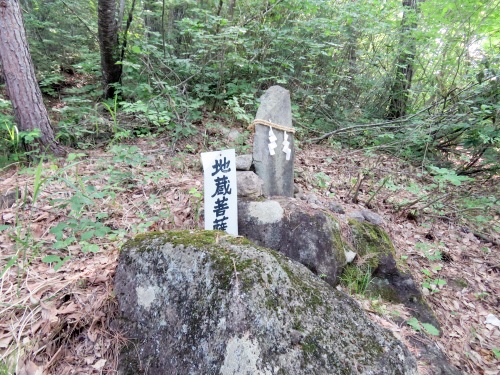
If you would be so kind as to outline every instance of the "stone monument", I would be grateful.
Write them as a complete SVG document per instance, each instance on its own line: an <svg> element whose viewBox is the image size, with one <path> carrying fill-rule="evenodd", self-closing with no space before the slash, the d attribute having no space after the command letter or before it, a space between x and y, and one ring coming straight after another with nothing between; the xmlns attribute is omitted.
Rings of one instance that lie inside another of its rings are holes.
<svg viewBox="0 0 500 375"><path fill-rule="evenodd" d="M294 142L293 135L295 131L292 125L291 103L289 91L279 86L271 86L261 98L261 103L254 121L255 129L253 152L253 161L256 174L264 181L263 192L264 196L280 196L293 197L294 189L293 181L294 175Z"/></svg>

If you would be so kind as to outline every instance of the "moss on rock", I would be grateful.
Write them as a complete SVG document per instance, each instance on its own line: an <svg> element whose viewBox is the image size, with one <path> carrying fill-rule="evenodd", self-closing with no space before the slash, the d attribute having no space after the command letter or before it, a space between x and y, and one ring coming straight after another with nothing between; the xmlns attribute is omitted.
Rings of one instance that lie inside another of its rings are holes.
<svg viewBox="0 0 500 375"><path fill-rule="evenodd" d="M140 363L147 367L146 374L239 373L333 374L373 371L386 374L416 374L416 363L406 348L390 334L370 321L356 303L315 276L305 267L275 251L255 246L245 240L210 231L174 231L140 236L126 244L120 258L115 280L115 289L120 307L119 323L127 336L136 338L136 350L124 350L121 359L121 373L128 368L131 372ZM141 297L142 291L151 291L147 299Z"/></svg>
<svg viewBox="0 0 500 375"><path fill-rule="evenodd" d="M373 271L378 267L381 257L389 255L393 257L395 256L395 249L389 236L384 229L379 226L371 224L367 222L360 222L350 218L349 224L351 228L353 237L353 243L357 253L360 258L364 259L363 263L368 265Z"/></svg>

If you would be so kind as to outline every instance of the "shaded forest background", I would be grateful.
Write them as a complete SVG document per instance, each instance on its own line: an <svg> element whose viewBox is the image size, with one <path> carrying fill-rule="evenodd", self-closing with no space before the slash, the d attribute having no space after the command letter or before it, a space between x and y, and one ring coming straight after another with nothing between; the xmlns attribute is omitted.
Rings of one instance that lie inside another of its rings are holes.
<svg viewBox="0 0 500 375"><path fill-rule="evenodd" d="M500 55L500 2L476 0L369 0L365 1L347 0L328 1L312 0L187 0L139 1L133 0L20 1L38 82L43 92L58 142L67 147L85 149L140 137L166 134L172 143L198 133L200 124L206 129L229 122L245 128L252 120L262 91L278 83L292 92L294 122L300 142L327 142L333 147L363 148L370 152L377 149L406 159L442 180L459 185L473 178L490 179L498 174L500 95L498 75ZM28 158L22 147L41 136L37 130L19 131L12 116L9 99L3 94L0 100L0 122L1 164L7 164ZM494 196L474 196L469 192L462 192L466 198L466 211L471 207L491 208L498 202ZM476 212L471 218L480 224L490 218Z"/></svg>

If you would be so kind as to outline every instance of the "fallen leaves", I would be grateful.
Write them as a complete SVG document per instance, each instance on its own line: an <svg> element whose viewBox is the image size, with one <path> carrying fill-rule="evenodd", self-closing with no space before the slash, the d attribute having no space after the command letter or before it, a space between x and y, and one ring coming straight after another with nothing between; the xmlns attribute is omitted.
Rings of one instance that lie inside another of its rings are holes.
<svg viewBox="0 0 500 375"><path fill-rule="evenodd" d="M198 155L160 153L152 162L122 171L130 176L131 186L122 185L106 190L113 179L104 173L113 155L93 149L79 165L77 170L65 170L65 178L84 180L96 191L108 191L108 195L90 201L99 204L89 209L88 214L101 217L101 222L114 230L120 230L120 237L114 241L103 239L95 242L100 252L83 254L80 244L74 242L59 251L50 247L57 240L49 229L68 219L69 208L67 201L74 193L62 180L50 179L42 187L35 206L31 206L33 176L12 171L0 183L1 190L19 189L22 196L13 207L0 210L0 226L18 226L20 235L29 233L33 240L26 249L4 230L0 230L0 271L6 270L0 284L0 357L12 365L17 374L98 374L116 371L118 353L125 340L109 327L116 310L112 287L120 243L141 230L155 230L203 228L202 200L190 191L202 191L202 177ZM438 293L430 293L427 298L442 326L443 336L433 340L465 374L500 374L500 362L492 350L500 347L500 330L494 317L499 317L500 279L498 261L498 248L480 241L472 232L464 232L462 227L451 221L422 218L417 222L394 210L393 198L412 200L415 196L405 191L394 192L382 189L371 203L385 219L384 229L390 233L403 267L413 273L417 283L421 283L425 276L419 271L425 268L431 269L432 262L415 246L419 242L448 253L451 261L440 263L439 278L448 282ZM357 151L342 152L314 145L298 151L296 168L301 171L296 181L306 193L314 192L320 201L340 200L348 196L361 167L371 166L371 178L375 184L389 174L403 181L411 181L415 172L412 168L389 156L370 158ZM362 305L374 321L390 330L409 345L407 339L415 333L409 326L396 323L391 313L406 321L411 318L411 313L400 306L361 300ZM58 271L41 260L44 255L72 256ZM317 190L315 174L319 172L329 175L331 183L328 189ZM146 140L138 140L136 144L145 155L151 150ZM371 189L361 186L359 198L364 201L370 198ZM342 205L346 212L360 209L359 205L344 201ZM5 267L13 257L17 257L11 268ZM425 375L426 367L420 364L419 370ZM140 175L149 177L137 182ZM99 164L99 160L106 160L106 165ZM24 208L20 202L29 203Z"/></svg>

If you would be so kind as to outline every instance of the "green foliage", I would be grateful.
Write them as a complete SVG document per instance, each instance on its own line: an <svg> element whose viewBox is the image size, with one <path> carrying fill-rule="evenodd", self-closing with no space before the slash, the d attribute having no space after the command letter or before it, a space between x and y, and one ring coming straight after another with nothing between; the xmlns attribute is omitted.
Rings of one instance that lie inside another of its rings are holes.
<svg viewBox="0 0 500 375"><path fill-rule="evenodd" d="M53 97L59 97L59 90L64 81L64 76L58 72L43 72L40 76L44 76L38 81L42 93L46 94Z"/></svg>
<svg viewBox="0 0 500 375"><path fill-rule="evenodd" d="M106 102L102 102L102 104L106 109L109 113L112 118L113 122L112 133L116 135L119 131L117 116L118 108L118 94L115 94L114 98L111 104Z"/></svg>
<svg viewBox="0 0 500 375"><path fill-rule="evenodd" d="M316 183L317 186L321 189L326 189L330 186L331 180L331 178L323 172L319 172L314 175Z"/></svg>
<svg viewBox="0 0 500 375"><path fill-rule="evenodd" d="M460 186L463 182L468 181L472 181L472 179L466 176L461 176L457 175L455 171L447 168L439 168L435 166L429 166L430 170L435 173L434 177L435 181L439 184L446 182L448 182L456 186Z"/></svg>
<svg viewBox="0 0 500 375"><path fill-rule="evenodd" d="M438 272L440 268L438 268L440 267L436 265L432 267L432 272L427 269L422 269L422 272L426 277L422 284L422 287L426 289L432 293L437 293L439 292L441 287L445 286L447 284L446 280L435 277L434 277L433 273Z"/></svg>
<svg viewBox="0 0 500 375"><path fill-rule="evenodd" d="M173 141L194 134L193 124L201 120L205 111L214 111L244 123L252 121L256 107L256 98L271 85L282 84L291 91L294 104L294 118L300 120L299 134L305 136L311 131L320 133L351 125L374 122L386 113L389 88L395 71L400 39L402 4L396 1L328 2L290 0L266 5L256 0L241 1L231 15L225 4L221 9L213 2L176 1L164 3L140 3L129 30L123 64L123 84L118 89L120 97L102 104L111 118L111 127L98 109L99 53L97 39L96 3L77 0L71 3L56 1L42 7L26 2L26 26L42 89L47 95L60 96L66 105L57 109L61 116L58 126L58 139L68 146L89 147L98 142L168 132ZM417 27L413 35L417 52L414 63L414 84L410 93L410 114L429 108L403 126L372 128L339 136L336 142L358 147L376 145L414 160L427 160L429 164L456 171L457 177L483 171L496 173L495 159L498 155L498 57L495 52L494 26L498 20L493 3L482 1L468 2L460 6L450 1L444 3L433 1L420 2L420 12L414 15ZM84 75L85 85L66 85L67 66ZM458 166L454 160L458 155L462 160ZM463 19L470 20L464 30ZM80 14L91 15L83 20Z"/></svg>
<svg viewBox="0 0 500 375"><path fill-rule="evenodd" d="M38 147L35 141L41 136L40 129L34 129L30 131L20 131L15 123L11 113L12 109L9 101L0 98L0 121L2 121L2 125L0 125L0 166L13 162L26 161L31 153L36 153L37 147ZM26 152L26 148L30 148L31 152Z"/></svg>
<svg viewBox="0 0 500 375"><path fill-rule="evenodd" d="M433 261L438 261L442 259L442 254L440 250L435 248L435 246L423 242L419 242L415 244L415 248L422 251L427 259L432 262Z"/></svg>
<svg viewBox="0 0 500 375"><path fill-rule="evenodd" d="M71 257L69 256L67 256L62 259L59 257L55 255L48 255L42 258L42 262L46 263L50 263L54 264L54 270L56 271L60 269L67 261L71 259Z"/></svg>
<svg viewBox="0 0 500 375"><path fill-rule="evenodd" d="M499 168L500 133L498 114L500 110L499 39L494 32L499 19L494 2L476 1L458 2L430 0L420 3L420 11L410 15L416 23L411 40L416 50L413 60L413 81L408 93L408 117L388 124L384 119L401 50L402 1L329 2L293 0L282 2L242 1L230 15L226 2L221 9L215 1L141 2L137 4L124 53L122 82L112 100L101 102L100 58L97 40L96 2L77 1L70 2L53 1L43 5L24 1L26 29L42 92L61 101L52 107L57 138L63 145L84 149L108 144L135 137L166 135L173 145L182 138L195 135L200 124L217 117L244 125L253 119L261 92L278 83L290 90L298 141L327 132L357 126L328 140L335 147L365 147L382 149L423 167L434 180L426 186L393 184L388 177L377 184L373 176L370 202L379 196L382 188L406 190L417 194L418 200L404 207L416 213L457 218L482 226L491 221L497 203L493 197L470 193L471 176L477 179L497 176ZM18 145L35 144L36 133L16 133L9 102L0 97L0 162L4 164L29 158ZM249 146L244 134L233 146L245 152ZM320 175L315 181L321 189L329 182ZM462 188L451 197L445 195L452 186ZM126 181L126 171L115 171L122 181ZM446 210L452 198L455 210Z"/></svg>
<svg viewBox="0 0 500 375"><path fill-rule="evenodd" d="M349 291L350 293L363 295L372 279L372 270L369 265L361 267L354 265L347 265L343 271L341 277L340 276L341 285L345 286Z"/></svg>
<svg viewBox="0 0 500 375"><path fill-rule="evenodd" d="M435 336L439 336L439 330L431 324L427 323L421 323L419 320L414 317L413 317L407 321L407 324L411 326L414 330L419 332L423 330L424 331L431 335Z"/></svg>
<svg viewBox="0 0 500 375"><path fill-rule="evenodd" d="M500 359L500 350L497 348L493 348L492 351L497 359Z"/></svg>
<svg viewBox="0 0 500 375"><path fill-rule="evenodd" d="M6 272L13 266L15 265L19 257L15 256L11 258L10 258L2 271L2 272L0 275L0 277L3 277Z"/></svg>
<svg viewBox="0 0 500 375"><path fill-rule="evenodd" d="M234 96L224 102L228 105L228 109L236 119L243 121L247 126L253 121L254 117L253 111L254 111L256 106L255 101L252 94L248 93L243 93L238 96L240 97ZM249 108L251 112L247 110Z"/></svg>
<svg viewBox="0 0 500 375"><path fill-rule="evenodd" d="M72 153L68 155L66 167L59 168L55 165L46 169L41 161L36 167L25 169L25 173L34 175L31 200L23 203L28 211L28 218L15 220L16 225L1 225L0 229L15 241L18 250L16 255L9 260L2 271L2 276L11 268L16 266L25 270L33 258L41 255L42 262L51 264L57 272L80 251L84 253L94 253L105 250L108 243L120 243L128 233L133 234L144 232L156 222L170 217L168 209L155 211L155 216L148 215L141 211L136 214L143 219L138 225L128 228L127 233L122 229L115 229L107 224L110 215L102 209L103 203L114 199L118 190L123 190L125 186L131 187L168 176L167 171L147 172L142 175L135 175L130 172L130 167L138 167L144 164L147 160L136 146L114 145L110 147L112 162L108 160L101 161L103 174L108 184L96 186L92 181L103 176L88 176L80 177L78 173L79 159L86 155L82 153ZM48 203L66 217L56 225L50 228L49 232L54 236L54 240L49 243L42 242L33 236L29 225L25 225L24 220L30 221L37 210L37 203L49 183L55 183L67 192L63 195L50 197ZM157 204L158 197L153 194L146 203L152 207ZM201 200L197 197L199 206Z"/></svg>
<svg viewBox="0 0 500 375"><path fill-rule="evenodd" d="M1 359L0 362L0 375L10 375L13 373L12 364L10 366L7 361L3 359Z"/></svg>
<svg viewBox="0 0 500 375"><path fill-rule="evenodd" d="M442 279L437 276L442 268L443 267L441 263L437 263L442 259L442 252L437 248L433 245L431 245L426 243L420 242L415 245L416 249L422 251L427 259L431 262L430 269L425 268L420 270L425 276L424 280L421 286L431 293L437 293L447 284L446 280Z"/></svg>

